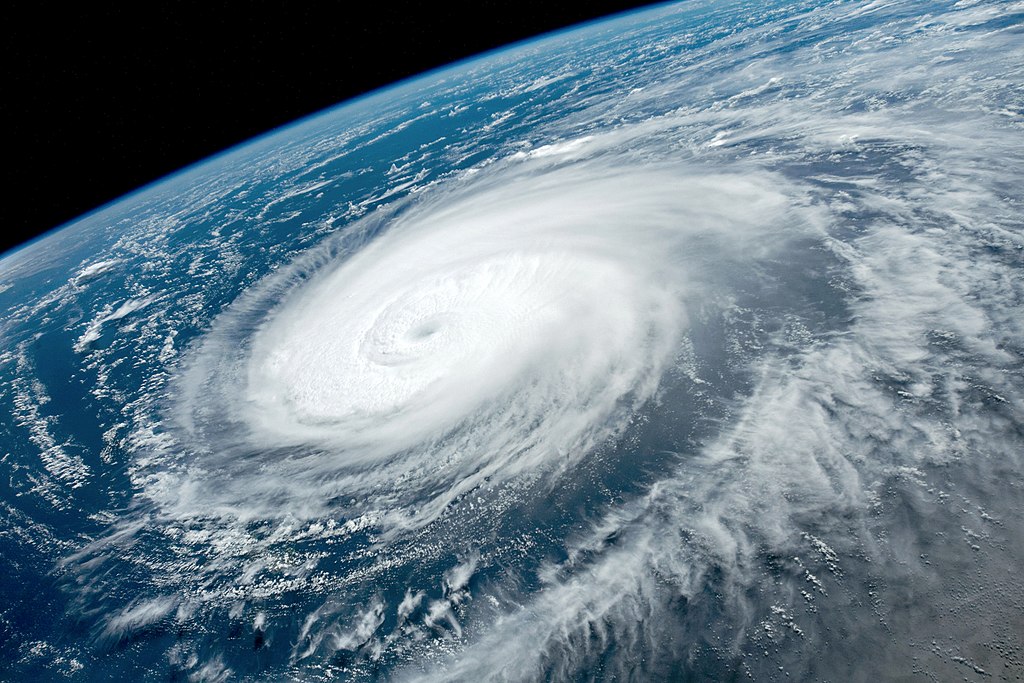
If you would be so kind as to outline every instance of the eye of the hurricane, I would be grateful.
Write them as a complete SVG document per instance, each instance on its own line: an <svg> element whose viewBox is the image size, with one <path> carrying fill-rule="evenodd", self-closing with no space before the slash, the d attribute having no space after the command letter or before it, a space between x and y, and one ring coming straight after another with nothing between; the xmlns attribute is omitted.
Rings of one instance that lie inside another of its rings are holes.
<svg viewBox="0 0 1024 683"><path fill-rule="evenodd" d="M419 341L424 340L434 335L441 329L442 321L437 317L420 322L411 329L408 334L409 338L415 341Z"/></svg>

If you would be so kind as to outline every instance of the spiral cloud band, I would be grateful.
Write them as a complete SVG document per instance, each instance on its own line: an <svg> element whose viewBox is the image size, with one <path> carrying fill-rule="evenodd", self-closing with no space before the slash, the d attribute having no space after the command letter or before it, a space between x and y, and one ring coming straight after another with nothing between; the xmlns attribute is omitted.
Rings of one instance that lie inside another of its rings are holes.
<svg viewBox="0 0 1024 683"><path fill-rule="evenodd" d="M188 509L240 517L317 514L321 504L339 498L362 501L356 512L387 509L392 523L418 525L435 518L454 498L481 485L554 476L624 427L635 410L655 394L661 377L679 353L688 293L707 285L711 272L700 272L700 260L680 256L729 250L739 259L778 225L790 202L762 176L697 176L669 169L610 169L596 163L560 167L519 160L485 178L469 177L390 218L383 232L348 258L332 259L292 285L278 285L295 274L282 272L264 286L264 295L281 299L254 322L246 315L265 310L266 299L230 310L207 344L239 344L246 352L225 357L201 351L186 384L195 387L186 404L194 430L196 414L219 414L214 424L238 424L237 431L206 430L216 465L189 483ZM302 455L267 459L267 445L286 450L304 449ZM250 339L234 339L241 318L256 326ZM238 457L247 442L256 456Z"/></svg>

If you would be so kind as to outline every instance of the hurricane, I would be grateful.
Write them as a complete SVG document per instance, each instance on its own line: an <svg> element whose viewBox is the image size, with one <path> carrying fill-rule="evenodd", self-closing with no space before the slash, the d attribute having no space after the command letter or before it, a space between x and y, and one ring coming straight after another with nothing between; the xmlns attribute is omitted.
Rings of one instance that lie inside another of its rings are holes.
<svg viewBox="0 0 1024 683"><path fill-rule="evenodd" d="M700 176L677 170L609 169L606 163L545 168L519 161L488 178L474 177L437 190L388 217L383 234L349 255L333 242L275 274L217 321L186 370L175 408L183 414L182 439L196 449L202 474L174 487L176 506L190 515L206 510L235 517L321 514L355 496L359 503L352 515L371 509L387 515L388 525L417 527L436 519L456 499L486 484L558 478L598 445L622 433L633 415L656 394L662 375L677 361L687 320L686 307L715 283L707 267L681 257L703 254L709 263L739 262L772 251L757 240L778 239L784 221L802 220L769 177Z"/></svg>

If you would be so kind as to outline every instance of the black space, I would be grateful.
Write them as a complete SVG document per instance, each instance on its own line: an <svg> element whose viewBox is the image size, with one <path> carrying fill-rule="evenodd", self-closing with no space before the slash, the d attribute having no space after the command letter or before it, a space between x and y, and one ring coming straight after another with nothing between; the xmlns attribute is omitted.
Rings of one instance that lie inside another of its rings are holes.
<svg viewBox="0 0 1024 683"><path fill-rule="evenodd" d="M0 232L0 252L178 169L277 126L400 79L514 41L648 3L635 0L596 0L586 3L528 0L483 0L473 3L433 3L399 0L374 4L301 4L283 5L165 2L123 7L91 3L58 6L47 2L15 2L5 7L0 31L3 81L0 105L8 138L4 168L5 217Z"/></svg>

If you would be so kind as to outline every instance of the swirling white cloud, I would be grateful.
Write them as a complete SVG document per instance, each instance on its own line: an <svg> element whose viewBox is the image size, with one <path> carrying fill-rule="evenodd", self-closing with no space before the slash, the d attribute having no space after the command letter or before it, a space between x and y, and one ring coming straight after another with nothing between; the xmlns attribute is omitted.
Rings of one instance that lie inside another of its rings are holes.
<svg viewBox="0 0 1024 683"><path fill-rule="evenodd" d="M715 277L709 261L741 261L779 246L783 226L792 238L797 218L777 179L764 175L702 175L671 167L628 167L602 160L563 165L515 158L504 167L437 187L389 219L382 233L347 257L329 259L311 270L312 254L271 279L221 319L193 359L178 406L185 428L217 464L200 461L174 489L180 511L240 517L320 514L329 501L343 500L352 515L367 510L386 510L391 525L417 526L435 519L453 499L483 484L556 476L627 425L638 408L655 395L662 377L680 352L689 302L699 301ZM237 338L240 320L254 326L247 338ZM265 314L259 306L276 297Z"/></svg>

